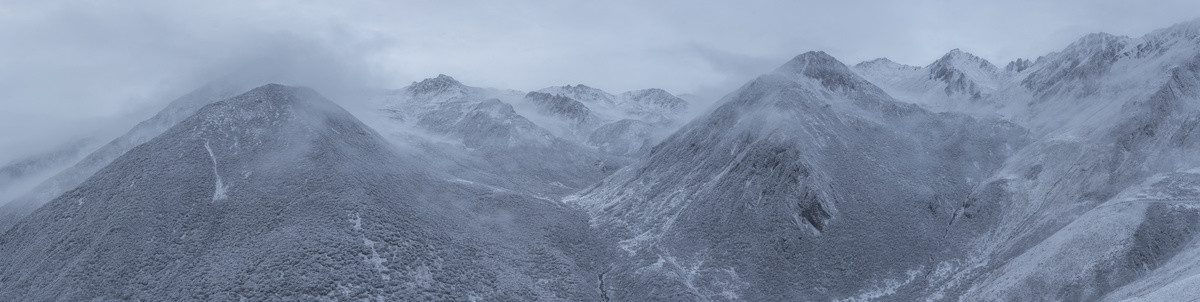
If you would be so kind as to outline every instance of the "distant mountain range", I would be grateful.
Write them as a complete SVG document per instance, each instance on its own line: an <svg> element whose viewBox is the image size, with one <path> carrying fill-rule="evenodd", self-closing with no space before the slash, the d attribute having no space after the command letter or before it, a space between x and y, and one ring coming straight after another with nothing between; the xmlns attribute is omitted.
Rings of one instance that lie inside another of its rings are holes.
<svg viewBox="0 0 1200 302"><path fill-rule="evenodd" d="M882 58L849 66L823 51L805 52L725 96L711 110L657 88L613 94L581 84L527 92L467 86L445 74L371 96L375 110L355 116L311 89L273 84L214 83L185 96L109 144L81 143L0 168L0 183L42 183L0 208L0 300L251 300L636 301L909 301L914 300L1003 301L1175 301L1200 299L1200 91L1200 20L1133 38L1101 34L1087 35L1059 52L998 65L956 48L927 66L907 66Z"/></svg>

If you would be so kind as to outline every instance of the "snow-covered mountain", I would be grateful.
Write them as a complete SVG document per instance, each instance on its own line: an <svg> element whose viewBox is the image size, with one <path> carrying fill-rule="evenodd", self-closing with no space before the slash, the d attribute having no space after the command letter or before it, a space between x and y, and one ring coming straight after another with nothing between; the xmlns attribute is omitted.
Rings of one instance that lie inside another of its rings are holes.
<svg viewBox="0 0 1200 302"><path fill-rule="evenodd" d="M688 102L661 89L656 88L630 91L614 95L601 90L580 84L545 88L537 92L564 97L579 101L592 107L606 116L620 118L640 118L652 123L671 123L676 122L680 115L688 110Z"/></svg>
<svg viewBox="0 0 1200 302"><path fill-rule="evenodd" d="M797 300L892 301L1058 301L1167 301L1200 299L1200 98L1200 23L1198 19L1135 38L1101 34L1087 35L1058 52L998 65L957 49L922 67L878 59L849 66L823 51L805 52L727 95L710 111L688 122L689 102L657 88L613 94L583 85L552 87L530 92L472 87L443 74L373 96L371 109L356 117L309 89L276 85L196 91L56 176L0 213L0 267L0 300L306 300L793 301Z"/></svg>
<svg viewBox="0 0 1200 302"><path fill-rule="evenodd" d="M1194 130L1200 122L1200 20L1134 38L1090 34L1063 50L1032 61L1018 60L1004 69L957 50L924 67L905 66L882 58L848 68L823 52L805 53L727 96L715 111L692 122L653 149L650 155L566 201L587 208L595 225L626 252L614 264L609 294L622 299L703 300L876 300L1052 300L1195 299L1197 249L1192 246L1200 223L1196 176L1200 162Z"/></svg>
<svg viewBox="0 0 1200 302"><path fill-rule="evenodd" d="M1020 109L1012 119L1035 132L1039 139L1011 158L986 186L1001 188L989 198L1006 205L998 225L980 240L975 265L985 267L964 269L968 281L956 280L945 288L965 288L962 298L1007 297L1020 300L1041 297L1090 300L1135 298L1196 275L1164 264L1194 256L1197 250L1190 248L1200 215L1193 192L1193 177L1200 162L1195 131L1200 120L1200 21L1160 30L1136 39L1102 34L1088 35L1060 52L1043 57L1027 68L1028 75L1005 96Z"/></svg>
<svg viewBox="0 0 1200 302"><path fill-rule="evenodd" d="M561 126L572 131L567 135L584 144L618 155L640 155L648 151L649 145L659 141L682 124L682 119L689 110L688 102L661 89L649 89L630 91L615 95L581 84L546 88L526 95L526 101L540 112L552 112L551 116L556 118ZM570 107L574 109L552 109L547 106Z"/></svg>
<svg viewBox="0 0 1200 302"><path fill-rule="evenodd" d="M614 267L609 294L621 300L736 299L755 300L828 299L849 296L883 281L882 276L899 278L934 271L937 260L962 253L973 236L986 229L987 219L979 216L982 210L964 202L972 187L999 168L1008 154L1026 144L1025 131L1012 123L957 114L932 113L897 101L824 52L804 53L771 73L758 78L726 97L715 111L689 124L654 149L648 158L623 170L568 202L584 206L593 216L593 223L613 237L627 254Z"/></svg>
<svg viewBox="0 0 1200 302"><path fill-rule="evenodd" d="M67 166L56 170L56 174L44 179L37 179L40 183L26 192L17 194L14 199L0 206L0 234L30 212L78 185L118 157L139 145L146 142L159 135L180 121L190 116L203 106L237 94L249 88L242 81L222 80L207 84L173 101L151 118L141 122L121 136L101 146L86 148L88 153L82 158L65 159Z"/></svg>
<svg viewBox="0 0 1200 302"><path fill-rule="evenodd" d="M589 232L585 217L555 202L474 185L429 168L419 154L400 153L380 135L311 90L271 84L205 107L154 139L127 152L80 185L40 208L0 238L0 296L5 300L292 300L343 299L524 300L539 299L592 300L598 297L595 275L588 273L596 257L590 255Z"/></svg>
<svg viewBox="0 0 1200 302"><path fill-rule="evenodd" d="M615 95L582 85L550 88L529 93L468 86L446 75L440 75L388 93L377 100L382 118L367 119L369 123L392 140L443 156L444 168L467 178L504 188L549 197L563 196L593 184L631 161L680 124L675 120L686 111L686 103L658 88Z"/></svg>
<svg viewBox="0 0 1200 302"><path fill-rule="evenodd" d="M884 89L889 94L903 101L920 105L932 111L987 111L993 109L984 100L1003 86L1009 84L1018 73L1000 69L988 61L959 49L954 49L927 66L919 67L899 64L885 58L881 58L856 64L853 68L857 73Z"/></svg>

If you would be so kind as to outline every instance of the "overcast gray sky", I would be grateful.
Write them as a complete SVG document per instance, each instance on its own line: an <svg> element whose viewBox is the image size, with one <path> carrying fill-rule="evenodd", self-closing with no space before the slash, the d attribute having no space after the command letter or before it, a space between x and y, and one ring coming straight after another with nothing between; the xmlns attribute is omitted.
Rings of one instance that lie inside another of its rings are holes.
<svg viewBox="0 0 1200 302"><path fill-rule="evenodd" d="M529 90L550 86L582 83L614 92L651 87L715 97L807 50L824 50L848 64L884 56L905 64L925 65L953 48L961 48L1001 65L1018 57L1032 58L1059 49L1086 33L1103 32L1133 36L1200 17L1200 1L713 1L65 1L0 1L0 107L0 162L41 150L68 137L108 128L116 133L151 115L168 101L216 76L247 69L269 69L292 75L294 84L396 88L444 72L469 85Z"/></svg>

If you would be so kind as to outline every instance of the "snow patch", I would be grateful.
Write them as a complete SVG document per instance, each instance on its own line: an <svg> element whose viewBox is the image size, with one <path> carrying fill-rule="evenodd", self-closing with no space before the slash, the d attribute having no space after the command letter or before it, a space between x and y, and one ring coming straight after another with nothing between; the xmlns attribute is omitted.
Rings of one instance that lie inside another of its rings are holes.
<svg viewBox="0 0 1200 302"><path fill-rule="evenodd" d="M363 230L362 225L362 219L359 213L355 213L353 214L354 218L349 220L353 225L353 229L357 231L361 231Z"/></svg>
<svg viewBox="0 0 1200 302"><path fill-rule="evenodd" d="M897 289L914 281L924 270L923 266L913 269L911 269L906 272L907 278L903 280L891 279L887 279L880 283L876 284L870 289L863 292L857 296L839 300L836 301L872 301L895 294Z"/></svg>
<svg viewBox="0 0 1200 302"><path fill-rule="evenodd" d="M212 200L215 201L227 199L227 186L223 184L222 179L218 172L217 167L217 161L208 141L206 140L204 145L213 164L213 170L216 181L214 193Z"/></svg>
<svg viewBox="0 0 1200 302"><path fill-rule="evenodd" d="M377 251L375 246L376 242L368 239L364 235L363 241L365 246L367 246L370 251L370 255L365 257L365 261L371 265L376 272L380 274L381 278L384 280L391 280L390 275L388 275L389 268L386 267L383 263L387 262L387 260L380 257Z"/></svg>
<svg viewBox="0 0 1200 302"><path fill-rule="evenodd" d="M647 242L656 239L656 236L652 235L650 229L632 238L621 240L618 243L621 249L625 250L631 257L636 254L637 247L641 246L645 242Z"/></svg>

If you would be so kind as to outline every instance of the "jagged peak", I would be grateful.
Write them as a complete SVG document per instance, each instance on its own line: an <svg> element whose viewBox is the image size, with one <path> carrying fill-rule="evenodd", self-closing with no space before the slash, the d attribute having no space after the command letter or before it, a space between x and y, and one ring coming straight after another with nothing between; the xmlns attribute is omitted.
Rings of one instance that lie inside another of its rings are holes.
<svg viewBox="0 0 1200 302"><path fill-rule="evenodd" d="M570 85L550 87L539 90L540 91L556 90L565 92L582 93L599 93L608 94L608 93L600 89L584 85L585 84L579 84L575 85Z"/></svg>
<svg viewBox="0 0 1200 302"><path fill-rule="evenodd" d="M603 90L587 86L582 84L576 85L557 86L544 88L537 91L543 93L567 97L578 101L589 102L599 101L605 103L612 103L615 96Z"/></svg>
<svg viewBox="0 0 1200 302"><path fill-rule="evenodd" d="M1147 37L1153 37L1164 38L1177 37L1192 40L1200 40L1200 18L1195 19L1179 23L1166 28L1155 30L1145 36Z"/></svg>
<svg viewBox="0 0 1200 302"><path fill-rule="evenodd" d="M461 84L456 80L454 78L444 74L438 74L437 76L433 78L427 79L424 81L431 81L429 80L437 81L446 82L450 83Z"/></svg>
<svg viewBox="0 0 1200 302"><path fill-rule="evenodd" d="M920 67L902 64L891 60L885 57L878 58L861 62L853 66L858 69L917 69Z"/></svg>
<svg viewBox="0 0 1200 302"><path fill-rule="evenodd" d="M543 100L566 101L574 100L568 96L563 95L559 94L554 94L546 92L536 91L533 91L526 93L525 98L530 99Z"/></svg>
<svg viewBox="0 0 1200 302"><path fill-rule="evenodd" d="M560 106L583 107L585 110L587 107L577 100L567 96L557 94L553 94L542 92L534 91L526 94L524 98L536 104L545 105Z"/></svg>
<svg viewBox="0 0 1200 302"><path fill-rule="evenodd" d="M462 88L464 85L455 79L444 74L440 74L433 78L428 78L418 82L414 82L409 86L407 90L415 94L420 94L442 92L451 88Z"/></svg>
<svg viewBox="0 0 1200 302"><path fill-rule="evenodd" d="M1038 67L1022 80L1021 85L1033 91L1039 95L1046 95L1067 87L1078 80L1097 77L1107 73L1112 66L1122 57L1122 52L1130 43L1132 39L1122 36L1118 36L1106 33L1093 33L1084 36L1074 42L1061 51L1039 58L1035 63Z"/></svg>
<svg viewBox="0 0 1200 302"><path fill-rule="evenodd" d="M1100 32L1085 35L1068 46L1064 49L1063 53L1092 52L1099 50L1119 46L1128 42L1129 38L1124 36L1119 36L1107 33Z"/></svg>
<svg viewBox="0 0 1200 302"><path fill-rule="evenodd" d="M955 48L948 51L940 60L955 59L977 60L981 60L983 59L977 56L972 53L965 51L960 48Z"/></svg>
<svg viewBox="0 0 1200 302"><path fill-rule="evenodd" d="M950 67L958 69L969 68L977 68L984 71L993 72L999 70L996 66L987 60L970 53L957 48L950 50L950 51L934 62L930 64L930 68L943 68Z"/></svg>
<svg viewBox="0 0 1200 302"><path fill-rule="evenodd" d="M1034 62L1030 60L1022 58L1019 58L1010 62L1006 65L1005 70L1009 72L1022 72L1032 66Z"/></svg>
<svg viewBox="0 0 1200 302"><path fill-rule="evenodd" d="M665 90L658 88L649 88L647 89L635 90L624 93L628 95L639 99L649 97L676 99L679 98Z"/></svg>
<svg viewBox="0 0 1200 302"><path fill-rule="evenodd" d="M658 88L650 88L646 89L636 90L622 93L622 97L640 103L653 105L677 111L686 110L688 105L687 101L665 90Z"/></svg>
<svg viewBox="0 0 1200 302"><path fill-rule="evenodd" d="M881 58L876 58L858 63L856 66L864 65L899 65L899 63L893 61L888 58L884 57L879 57Z"/></svg>
<svg viewBox="0 0 1200 302"><path fill-rule="evenodd" d="M531 103L537 106L538 111L544 114L550 114L563 116L574 120L581 123L588 121L592 113L591 109L582 103L572 98L566 96L541 92L531 92L525 95L525 99Z"/></svg>
<svg viewBox="0 0 1200 302"><path fill-rule="evenodd" d="M491 98L480 102L473 107L475 111L490 113L489 114L494 117L502 117L516 115L514 108L509 104L495 98Z"/></svg>

